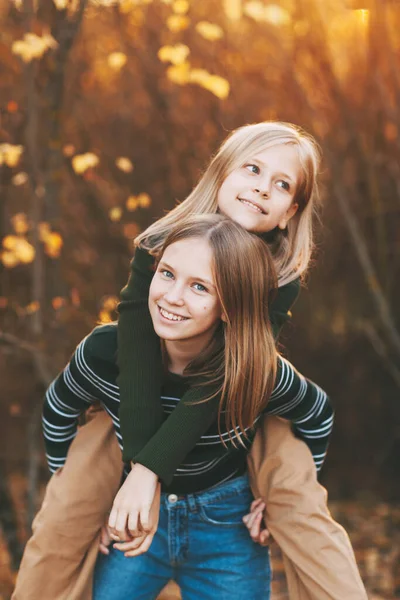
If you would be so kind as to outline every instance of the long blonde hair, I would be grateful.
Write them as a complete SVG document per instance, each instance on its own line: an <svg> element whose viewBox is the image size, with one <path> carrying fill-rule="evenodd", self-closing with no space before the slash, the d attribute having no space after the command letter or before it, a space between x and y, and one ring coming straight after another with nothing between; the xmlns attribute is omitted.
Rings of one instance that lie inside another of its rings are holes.
<svg viewBox="0 0 400 600"><path fill-rule="evenodd" d="M313 216L317 195L317 186L316 181L319 164L319 150L314 138L293 124L273 121L248 125L238 128L229 135L213 158L196 186L186 199L136 238L135 243L141 245L152 253L159 249L172 227L181 220L193 214L218 213L217 197L220 187L228 175L255 155L267 148L282 144L292 144L297 150L302 170L302 175L293 201L299 204L297 212L290 220L284 233L277 229L271 248L278 277L278 285L282 286L305 273L308 268L313 248Z"/></svg>
<svg viewBox="0 0 400 600"><path fill-rule="evenodd" d="M186 369L185 374L190 375L197 381L202 381L218 389L212 396L220 394L219 423L224 410L227 430L233 430L235 436L229 435L232 441L241 440L240 434L246 435L245 430L252 425L265 406L273 389L276 373L277 355L269 317L268 301L272 289L276 289L276 278L273 260L267 244L259 237L248 232L229 218L218 214L193 215L171 229L156 256L159 260L168 246L183 239L196 238L207 240L212 250L214 281L224 317L211 343Z"/></svg>

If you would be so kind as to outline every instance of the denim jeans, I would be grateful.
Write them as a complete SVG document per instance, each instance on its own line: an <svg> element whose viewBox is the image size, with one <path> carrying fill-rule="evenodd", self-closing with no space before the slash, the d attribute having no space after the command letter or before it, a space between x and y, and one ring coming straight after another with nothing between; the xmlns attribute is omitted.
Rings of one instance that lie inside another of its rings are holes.
<svg viewBox="0 0 400 600"><path fill-rule="evenodd" d="M183 600L269 600L271 574L268 548L262 547L252 541L241 519L248 511L253 498L246 475L224 483L204 492L179 497L162 493L159 525L150 549L142 556L126 558L121 551L110 548L109 556L99 555L95 568L93 600L154 600L170 579L175 580L180 585Z"/></svg>

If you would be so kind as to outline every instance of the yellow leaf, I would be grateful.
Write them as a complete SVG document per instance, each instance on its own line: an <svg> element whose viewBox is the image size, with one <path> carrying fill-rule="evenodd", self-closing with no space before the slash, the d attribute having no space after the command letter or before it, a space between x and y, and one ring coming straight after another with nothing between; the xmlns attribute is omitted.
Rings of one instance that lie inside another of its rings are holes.
<svg viewBox="0 0 400 600"><path fill-rule="evenodd" d="M226 99L229 94L230 89L230 85L228 81L220 76L214 75L209 74L206 70L200 69L193 69L190 74L189 78L190 82L198 84L212 93L216 96L221 99Z"/></svg>
<svg viewBox="0 0 400 600"><path fill-rule="evenodd" d="M55 5L58 10L65 10L68 6L69 0L53 0L53 1Z"/></svg>
<svg viewBox="0 0 400 600"><path fill-rule="evenodd" d="M25 234L29 230L29 226L26 215L23 213L18 213L12 217L11 220L14 230L17 234Z"/></svg>
<svg viewBox="0 0 400 600"><path fill-rule="evenodd" d="M127 210L132 212L136 210L138 208L139 204L138 198L136 196L132 195L130 196L129 196L126 202L126 206Z"/></svg>
<svg viewBox="0 0 400 600"><path fill-rule="evenodd" d="M13 235L8 235L3 238L2 243L3 247L7 250L11 251L15 249L19 238Z"/></svg>
<svg viewBox="0 0 400 600"><path fill-rule="evenodd" d="M133 171L133 165L130 159L126 157L118 157L115 161L116 166L122 171L126 173L129 173Z"/></svg>
<svg viewBox="0 0 400 600"><path fill-rule="evenodd" d="M60 256L61 250L63 246L63 240L60 234L56 232L51 232L46 236L45 243L45 251L48 256L52 258L57 258Z"/></svg>
<svg viewBox="0 0 400 600"><path fill-rule="evenodd" d="M205 21L200 21L196 26L196 31L204 38L210 41L214 41L222 38L224 34L223 29L219 26L215 24Z"/></svg>
<svg viewBox="0 0 400 600"><path fill-rule="evenodd" d="M190 75L189 79L191 83L196 83L201 85L205 85L206 81L210 78L211 75L207 70L203 69L193 69L190 71Z"/></svg>
<svg viewBox="0 0 400 600"><path fill-rule="evenodd" d="M27 314L32 314L38 311L40 307L39 302L35 301L33 302L32 302L25 307L24 312Z"/></svg>
<svg viewBox="0 0 400 600"><path fill-rule="evenodd" d="M112 222L119 222L122 216L122 209L119 207L115 207L109 210L109 217Z"/></svg>
<svg viewBox="0 0 400 600"><path fill-rule="evenodd" d="M285 9L276 4L270 4L266 6L261 2L257 0L250 1L252 2L247 2L244 6L244 13L255 20L260 21L268 22L274 25L288 25L291 21L291 17L289 12Z"/></svg>
<svg viewBox="0 0 400 600"><path fill-rule="evenodd" d="M186 62L179 65L175 65L168 67L166 73L168 78L174 83L181 85L188 83L190 75L190 64Z"/></svg>
<svg viewBox="0 0 400 600"><path fill-rule="evenodd" d="M167 45L160 48L158 52L158 58L163 62L171 62L172 64L177 65L184 63L190 53L189 47L183 44L177 44L174 46L169 46Z"/></svg>
<svg viewBox="0 0 400 600"><path fill-rule="evenodd" d="M22 154L24 149L22 145L14 145L6 143L0 145L0 165L4 163L10 168L14 168L18 163Z"/></svg>
<svg viewBox="0 0 400 600"><path fill-rule="evenodd" d="M18 173L12 177L12 181L13 185L18 186L24 185L28 180L28 174L25 172L22 172Z"/></svg>
<svg viewBox="0 0 400 600"><path fill-rule="evenodd" d="M22 40L15 41L12 45L12 52L17 55L20 56L23 61L28 63L35 59L40 59L48 49L57 47L58 44L54 38L48 33L43 34L41 37L33 33L26 33Z"/></svg>
<svg viewBox="0 0 400 600"><path fill-rule="evenodd" d="M276 4L270 4L265 7L265 17L264 15L265 20L269 22L274 25L288 25L291 21L291 17L289 12L285 9Z"/></svg>
<svg viewBox="0 0 400 600"><path fill-rule="evenodd" d="M41 222L38 227L39 233L39 240L45 243L49 235L51 235L51 231L49 223L45 222Z"/></svg>
<svg viewBox="0 0 400 600"><path fill-rule="evenodd" d="M190 19L186 16L175 14L169 16L166 23L167 23L167 27L173 32L178 32L187 29L190 23Z"/></svg>
<svg viewBox="0 0 400 600"><path fill-rule="evenodd" d="M175 13L179 15L184 15L188 12L189 8L189 4L188 0L175 0L172 5L172 8Z"/></svg>
<svg viewBox="0 0 400 600"><path fill-rule="evenodd" d="M91 168L95 167L99 162L99 158L93 153L88 152L80 155L75 155L72 159L72 166L76 174L81 174Z"/></svg>
<svg viewBox="0 0 400 600"><path fill-rule="evenodd" d="M140 193L138 197L138 201L142 209L143 208L148 208L151 204L151 200L150 196L146 193Z"/></svg>
<svg viewBox="0 0 400 600"><path fill-rule="evenodd" d="M261 1L255 0L254 1L248 2L244 5L244 13L248 16L252 18L257 21L263 21L265 14L265 6Z"/></svg>
<svg viewBox="0 0 400 600"><path fill-rule="evenodd" d="M65 298L61 297L57 296L59 297L54 297L52 300L52 306L54 310L58 310L63 307L66 303L66 302Z"/></svg>
<svg viewBox="0 0 400 600"><path fill-rule="evenodd" d="M3 264L6 268L12 268L19 264L19 261L17 256L12 252L2 252L1 255L1 260Z"/></svg>
<svg viewBox="0 0 400 600"><path fill-rule="evenodd" d="M14 253L17 257L20 262L26 264L33 262L35 255L35 248L26 240L22 238L18 238L14 249Z"/></svg>
<svg viewBox="0 0 400 600"><path fill-rule="evenodd" d="M108 57L107 61L109 66L115 70L118 71L122 69L125 65L127 61L127 55L121 52L112 52Z"/></svg>

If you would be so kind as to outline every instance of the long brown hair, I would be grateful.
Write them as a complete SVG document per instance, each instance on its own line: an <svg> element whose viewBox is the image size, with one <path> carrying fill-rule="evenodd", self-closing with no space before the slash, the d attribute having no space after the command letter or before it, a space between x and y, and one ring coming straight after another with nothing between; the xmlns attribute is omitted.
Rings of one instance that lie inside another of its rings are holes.
<svg viewBox="0 0 400 600"><path fill-rule="evenodd" d="M269 121L243 126L232 132L223 143L193 190L186 199L136 238L135 243L141 245L150 251L158 251L173 225L192 214L216 213L218 209L217 197L221 185L230 173L267 148L283 144L293 145L297 150L302 170L302 175L293 201L299 205L297 212L290 220L285 232L278 231L271 246L279 285L282 286L305 273L309 265L313 247L313 216L316 210L316 202L318 195L316 182L320 156L319 149L313 137L300 128L292 124L274 121Z"/></svg>
<svg viewBox="0 0 400 600"><path fill-rule="evenodd" d="M193 215L171 229L158 255L159 259L169 245L184 239L197 238L207 240L212 250L213 258L212 268L217 292L224 316L211 344L187 367L187 374L216 385L221 396L219 407L219 424L224 410L227 430L233 430L234 436L230 435L231 440L241 440L240 434L246 435L245 430L252 425L265 406L273 389L276 373L277 355L269 317L269 299L271 291L277 286L273 260L267 245L261 238L248 232L229 218L218 214Z"/></svg>

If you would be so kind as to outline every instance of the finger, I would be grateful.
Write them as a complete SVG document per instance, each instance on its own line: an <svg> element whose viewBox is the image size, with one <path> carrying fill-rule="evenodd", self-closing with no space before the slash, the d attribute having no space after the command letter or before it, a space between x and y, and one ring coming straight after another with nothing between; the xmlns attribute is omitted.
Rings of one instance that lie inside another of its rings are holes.
<svg viewBox="0 0 400 600"><path fill-rule="evenodd" d="M252 526L249 531L250 532L250 536L254 541L258 541L259 539L261 522L262 518L262 514L260 513L254 520Z"/></svg>
<svg viewBox="0 0 400 600"><path fill-rule="evenodd" d="M128 512L124 509L119 509L117 517L115 527L113 533L119 536L120 540L130 540L127 532L127 528Z"/></svg>
<svg viewBox="0 0 400 600"><path fill-rule="evenodd" d="M118 543L113 544L113 547L122 552L126 552L128 551L135 550L141 546L143 544L147 537L147 535L142 535L142 536L134 538L134 539L128 542Z"/></svg>
<svg viewBox="0 0 400 600"><path fill-rule="evenodd" d="M140 530L144 532L149 533L151 529L150 520L150 513L151 505L142 508L139 515L139 522Z"/></svg>
<svg viewBox="0 0 400 600"><path fill-rule="evenodd" d="M246 525L249 530L250 531L252 527L255 520L255 519L259 518L257 517L263 513L253 512L252 512L246 524Z"/></svg>
<svg viewBox="0 0 400 600"><path fill-rule="evenodd" d="M108 527L104 526L101 530L100 541L100 543L106 546L107 546L111 543L111 539Z"/></svg>
<svg viewBox="0 0 400 600"><path fill-rule="evenodd" d="M149 549L154 537L154 533L149 533L151 534L147 535L145 540L143 543L138 549L126 552L125 552L124 556L127 557L133 557L138 556L144 553Z"/></svg>
<svg viewBox="0 0 400 600"><path fill-rule="evenodd" d="M137 510L133 510L127 515L128 519L127 527L128 527L129 532L132 537L140 537L143 533L140 529L138 520L139 514Z"/></svg>
<svg viewBox="0 0 400 600"><path fill-rule="evenodd" d="M250 510L251 512L262 502L262 498L261 497L259 498L254 500L251 504Z"/></svg>
<svg viewBox="0 0 400 600"><path fill-rule="evenodd" d="M270 539L270 534L268 530L266 529L264 529L260 534L259 539L260 539L259 543L263 546L265 546L269 545Z"/></svg>
<svg viewBox="0 0 400 600"><path fill-rule="evenodd" d="M111 511L109 516L108 523L109 528L114 529L115 529L116 522L117 518L118 511L117 509L113 507Z"/></svg>
<svg viewBox="0 0 400 600"><path fill-rule="evenodd" d="M99 545L99 552L103 554L104 555L109 555L109 550L107 546L101 543Z"/></svg>

